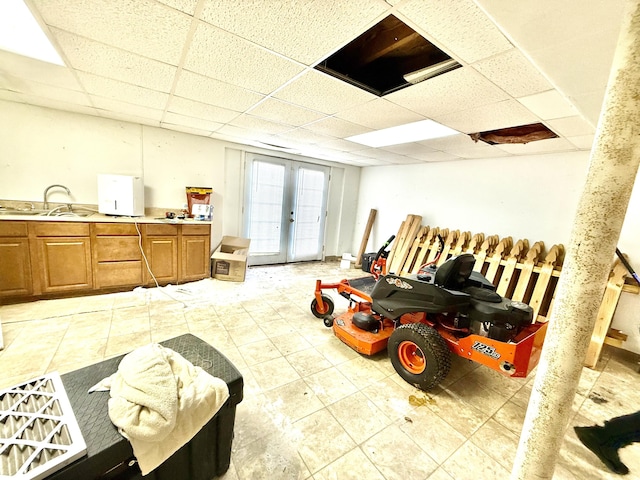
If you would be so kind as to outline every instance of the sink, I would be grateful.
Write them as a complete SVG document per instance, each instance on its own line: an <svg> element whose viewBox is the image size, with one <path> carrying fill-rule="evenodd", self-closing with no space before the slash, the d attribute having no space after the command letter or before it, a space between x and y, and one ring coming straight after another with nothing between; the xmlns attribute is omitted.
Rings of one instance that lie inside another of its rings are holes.
<svg viewBox="0 0 640 480"><path fill-rule="evenodd" d="M0 208L0 215L46 215L48 212L48 210L30 209L24 209Z"/></svg>
<svg viewBox="0 0 640 480"><path fill-rule="evenodd" d="M67 217L88 217L97 212L80 208L74 209L70 211L57 209L50 210L34 209L17 209L0 207L0 215L15 215L44 216Z"/></svg>

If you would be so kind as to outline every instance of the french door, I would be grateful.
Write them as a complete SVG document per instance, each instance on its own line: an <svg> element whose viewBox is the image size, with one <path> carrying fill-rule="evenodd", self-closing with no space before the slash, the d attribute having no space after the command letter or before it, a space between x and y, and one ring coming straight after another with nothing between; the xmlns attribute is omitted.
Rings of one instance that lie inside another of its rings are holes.
<svg viewBox="0 0 640 480"><path fill-rule="evenodd" d="M247 158L245 168L246 176L244 226L244 235L251 239L248 263L252 265L261 265L316 260L322 260L323 254L324 234L329 176L329 167L272 157L251 155Z"/></svg>

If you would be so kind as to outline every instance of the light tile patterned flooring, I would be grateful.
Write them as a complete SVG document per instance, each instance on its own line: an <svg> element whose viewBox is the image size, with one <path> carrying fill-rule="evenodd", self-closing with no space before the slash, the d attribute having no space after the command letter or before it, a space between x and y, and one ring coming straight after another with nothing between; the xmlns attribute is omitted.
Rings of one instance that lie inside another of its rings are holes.
<svg viewBox="0 0 640 480"><path fill-rule="evenodd" d="M514 457L533 379L508 379L488 369L455 357L451 372L439 388L426 394L405 383L394 371L385 352L368 359L347 348L309 310L316 279L331 281L364 275L358 270L340 270L338 262L312 263L249 268L244 284L209 279L160 289L139 288L130 292L0 306L0 311L5 347L0 353L0 389L53 370L63 373L127 352L139 346L189 332L204 339L226 355L240 370L245 380L244 401L238 405L231 465L223 480L334 479L507 480ZM569 425L588 425L640 409L637 355L607 346L596 369L584 369ZM554 479L618 479L577 441L572 428L568 428L554 475ZM621 450L621 456L633 472L625 478L640 478L640 443ZM346 300L333 293L337 314L346 309Z"/></svg>

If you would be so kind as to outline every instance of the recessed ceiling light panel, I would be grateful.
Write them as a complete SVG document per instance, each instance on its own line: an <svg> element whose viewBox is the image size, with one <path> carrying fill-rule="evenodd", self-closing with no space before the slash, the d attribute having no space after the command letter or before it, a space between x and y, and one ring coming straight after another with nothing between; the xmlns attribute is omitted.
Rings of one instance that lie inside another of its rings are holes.
<svg viewBox="0 0 640 480"><path fill-rule="evenodd" d="M47 37L23 0L0 0L0 49L61 66L65 66L63 61Z"/></svg>
<svg viewBox="0 0 640 480"><path fill-rule="evenodd" d="M461 133L431 120L420 121L357 135L345 138L347 140L376 148L386 146L444 137Z"/></svg>

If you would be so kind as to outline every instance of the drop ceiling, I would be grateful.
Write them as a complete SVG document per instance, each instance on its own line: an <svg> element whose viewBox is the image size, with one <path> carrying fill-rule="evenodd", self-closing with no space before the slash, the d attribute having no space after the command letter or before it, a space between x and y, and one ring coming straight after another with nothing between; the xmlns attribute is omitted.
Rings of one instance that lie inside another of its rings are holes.
<svg viewBox="0 0 640 480"><path fill-rule="evenodd" d="M28 4L65 61L67 68L56 66L0 50L0 99L147 125L248 145L259 146L359 166L438 162L588 150L593 140L623 13L624 0L593 0L586 9L580 0L523 2L504 0L180 0L27 0ZM460 63L462 67L380 97L314 69L318 64L391 14ZM452 137L372 149L344 139L350 136L429 118L461 132ZM471 140L468 134L540 122L559 136L526 144L492 145Z"/></svg>

